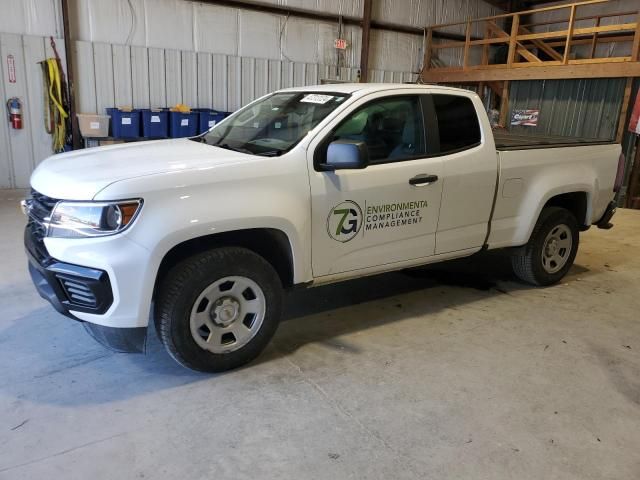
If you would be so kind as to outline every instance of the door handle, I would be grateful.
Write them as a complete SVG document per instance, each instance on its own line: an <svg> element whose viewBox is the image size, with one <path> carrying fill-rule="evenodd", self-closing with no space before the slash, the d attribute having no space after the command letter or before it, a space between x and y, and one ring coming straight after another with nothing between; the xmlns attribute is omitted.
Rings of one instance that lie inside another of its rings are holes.
<svg viewBox="0 0 640 480"><path fill-rule="evenodd" d="M438 179L437 175L424 174L420 174L413 177L409 180L409 184L413 186L426 186L436 182Z"/></svg>

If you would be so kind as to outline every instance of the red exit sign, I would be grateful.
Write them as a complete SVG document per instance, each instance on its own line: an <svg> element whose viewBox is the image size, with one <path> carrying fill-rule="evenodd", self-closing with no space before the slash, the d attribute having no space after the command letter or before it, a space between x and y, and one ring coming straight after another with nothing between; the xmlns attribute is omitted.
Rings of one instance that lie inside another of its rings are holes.
<svg viewBox="0 0 640 480"><path fill-rule="evenodd" d="M334 48L344 50L347 48L347 41L344 39L335 39L334 42Z"/></svg>

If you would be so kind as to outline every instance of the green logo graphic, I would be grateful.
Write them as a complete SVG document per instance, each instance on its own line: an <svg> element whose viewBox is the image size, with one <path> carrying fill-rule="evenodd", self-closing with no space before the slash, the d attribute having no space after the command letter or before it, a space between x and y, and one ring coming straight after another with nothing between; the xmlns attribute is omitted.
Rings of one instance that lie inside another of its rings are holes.
<svg viewBox="0 0 640 480"><path fill-rule="evenodd" d="M329 236L335 240L342 242L347 242L354 238L359 232L363 222L362 221L363 217L361 208L357 203L350 200L347 200L334 207L330 212L327 219L327 229Z"/></svg>

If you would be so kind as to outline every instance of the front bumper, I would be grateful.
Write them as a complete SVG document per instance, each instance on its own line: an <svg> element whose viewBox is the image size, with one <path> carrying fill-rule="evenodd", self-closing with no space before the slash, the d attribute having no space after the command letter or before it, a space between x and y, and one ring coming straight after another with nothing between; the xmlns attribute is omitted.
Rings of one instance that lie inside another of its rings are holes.
<svg viewBox="0 0 640 480"><path fill-rule="evenodd" d="M98 314L104 314L113 303L113 296L108 275L105 271L59 262L52 258L40 261L27 249L29 260L29 272L33 282L40 296L51 303L57 311L71 318L76 318L69 312L74 311Z"/></svg>
<svg viewBox="0 0 640 480"><path fill-rule="evenodd" d="M28 269L35 287L41 297L46 300L60 313L72 319L81 321L91 336L106 347L119 352L143 352L145 348L147 327L124 328L116 328L85 321L79 317L83 315L101 316L108 312L115 301L110 277L106 271L58 261L50 256L43 242L34 231L34 225L30 222L25 229L24 243L28 259Z"/></svg>

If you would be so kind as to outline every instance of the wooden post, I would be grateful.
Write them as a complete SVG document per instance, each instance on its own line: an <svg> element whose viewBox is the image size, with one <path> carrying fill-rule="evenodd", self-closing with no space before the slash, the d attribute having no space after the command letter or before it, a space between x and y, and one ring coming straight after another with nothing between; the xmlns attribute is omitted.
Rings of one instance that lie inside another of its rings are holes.
<svg viewBox="0 0 640 480"><path fill-rule="evenodd" d="M489 44L484 44L483 47L481 64L484 65L488 65L489 63ZM484 37L485 40L490 38L490 31L488 22L485 22Z"/></svg>
<svg viewBox="0 0 640 480"><path fill-rule="evenodd" d="M563 59L563 64L567 65L569 61L569 55L571 48L571 43L575 22L576 5L575 4L571 6L569 23L567 31L567 38L566 38L564 54Z"/></svg>
<svg viewBox="0 0 640 480"><path fill-rule="evenodd" d="M626 83L623 98L621 111L618 123L618 127L617 131L616 140L617 143L621 143L623 138L626 124L626 120L629 106L630 102L631 93L633 82L633 77L628 77Z"/></svg>
<svg viewBox="0 0 640 480"><path fill-rule="evenodd" d="M636 28L635 32L632 46L631 61L640 61L640 9L636 16Z"/></svg>
<svg viewBox="0 0 640 480"><path fill-rule="evenodd" d="M592 40L589 58L594 58L596 51L597 44L598 38L598 32L594 32L593 37L592 35ZM598 27L600 26L601 18L600 16L596 17L596 22L595 26Z"/></svg>
<svg viewBox="0 0 640 480"><path fill-rule="evenodd" d="M69 9L68 0L62 0L61 5L62 9L64 42L66 54L66 75L68 91L69 113L69 117L71 126L72 144L74 150L80 149L83 145L76 116L76 103L75 98L74 75L73 69L75 48L71 41L69 21Z"/></svg>
<svg viewBox="0 0 640 480"><path fill-rule="evenodd" d="M501 99L500 108L499 124L505 128L507 128L509 104L509 83L511 82L505 80L503 83Z"/></svg>
<svg viewBox="0 0 640 480"><path fill-rule="evenodd" d="M512 23L510 36L508 56L507 65L510 66L514 63L516 55L517 39L519 28L520 15L516 13L512 18Z"/></svg>
<svg viewBox="0 0 640 480"><path fill-rule="evenodd" d="M467 70L468 62L469 52L471 36L471 21L469 20L466 25L466 30L464 50L463 57L463 69Z"/></svg>
<svg viewBox="0 0 640 480"><path fill-rule="evenodd" d="M424 56L423 67L423 71L429 69L430 67L432 55L432 43L433 31L431 28L427 28L426 33L426 42Z"/></svg>
<svg viewBox="0 0 640 480"><path fill-rule="evenodd" d="M363 18L362 25L362 43L361 50L360 73L360 82L365 84L368 80L369 49L370 39L370 34L372 10L372 0L364 0Z"/></svg>

